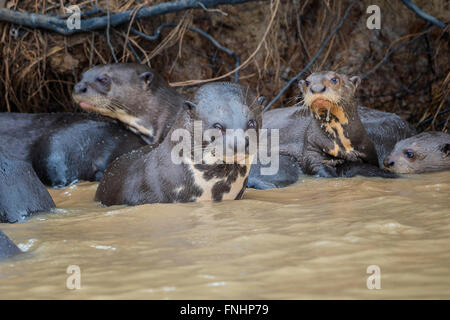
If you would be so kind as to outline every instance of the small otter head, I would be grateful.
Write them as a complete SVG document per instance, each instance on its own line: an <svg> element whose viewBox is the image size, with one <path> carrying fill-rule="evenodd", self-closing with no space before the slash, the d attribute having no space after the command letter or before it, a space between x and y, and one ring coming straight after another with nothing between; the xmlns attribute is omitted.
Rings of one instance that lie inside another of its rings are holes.
<svg viewBox="0 0 450 320"><path fill-rule="evenodd" d="M427 132L399 141L395 146L393 151L384 160L384 167L391 172L409 174L407 173L422 173L435 171L450 170L450 135L442 132Z"/></svg>
<svg viewBox="0 0 450 320"><path fill-rule="evenodd" d="M345 115L355 111L357 107L354 101L354 94L361 81L359 77L355 76L350 78L345 75L330 71L323 71L314 73L299 82L299 86L303 95L303 99L305 104L318 119L330 121L330 113L336 117L339 122L346 122Z"/></svg>
<svg viewBox="0 0 450 320"><path fill-rule="evenodd" d="M235 163L244 161L246 162L257 152L257 147L259 130L262 125L262 111L265 99L262 97L258 97L249 89L237 84L222 82L218 82L205 85L198 89L192 102L186 101L185 106L194 121L194 127L196 120L201 122L203 139L202 144L202 148L209 148L203 154L203 161L209 163L216 162Z"/></svg>
<svg viewBox="0 0 450 320"><path fill-rule="evenodd" d="M154 132L150 120L156 116L156 113L160 111L158 107L158 98L169 94L165 92L170 90L168 85L164 79L145 65L134 63L121 63L94 67L83 73L81 81L75 85L73 93L73 98L84 110L99 113L106 116L114 118L128 125L136 131L148 136L153 136Z"/></svg>

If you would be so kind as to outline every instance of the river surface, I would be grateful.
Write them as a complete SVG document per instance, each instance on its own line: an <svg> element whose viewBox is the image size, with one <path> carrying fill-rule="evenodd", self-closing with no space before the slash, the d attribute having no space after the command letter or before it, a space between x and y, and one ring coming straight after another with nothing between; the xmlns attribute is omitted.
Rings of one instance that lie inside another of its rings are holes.
<svg viewBox="0 0 450 320"><path fill-rule="evenodd" d="M450 172L411 176L396 180L359 178L347 179L328 179L304 178L292 187L266 191L247 189L243 200L217 203L161 204L132 207L119 206L103 208L93 201L97 183L82 183L63 189L50 191L58 207L53 213L39 215L23 223L1 226L4 232L27 253L0 263L0 298L101 299L121 298L154 299L322 299L450 298ZM68 277L67 268L72 265L80 266L81 290L69 290L66 285ZM379 266L381 289L367 289L367 268L373 265Z"/></svg>

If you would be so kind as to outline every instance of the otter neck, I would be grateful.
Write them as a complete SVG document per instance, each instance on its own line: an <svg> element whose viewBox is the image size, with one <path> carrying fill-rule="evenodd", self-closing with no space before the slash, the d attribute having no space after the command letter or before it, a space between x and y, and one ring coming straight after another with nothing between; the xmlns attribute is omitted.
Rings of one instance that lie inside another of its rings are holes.
<svg viewBox="0 0 450 320"><path fill-rule="evenodd" d="M124 121L133 132L140 134L147 143L161 143L167 135L174 124L185 100L183 96L169 86L166 87L159 87L152 90L152 93L145 96L141 104L142 107L134 109L132 112L130 121Z"/></svg>
<svg viewBox="0 0 450 320"><path fill-rule="evenodd" d="M329 139L333 141L335 148L329 152L332 156L337 156L338 150L344 153L349 153L355 151L361 151L364 155L362 159L365 162L378 165L378 159L374 144L369 138L365 129L360 119L356 102L352 99L339 105L334 105L328 110L319 114L313 112L313 116L318 123L322 131Z"/></svg>

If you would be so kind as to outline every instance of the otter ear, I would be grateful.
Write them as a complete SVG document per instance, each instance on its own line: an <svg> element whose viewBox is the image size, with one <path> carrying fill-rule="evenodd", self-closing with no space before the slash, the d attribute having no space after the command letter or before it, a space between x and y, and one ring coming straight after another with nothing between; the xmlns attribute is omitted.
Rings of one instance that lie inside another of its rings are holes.
<svg viewBox="0 0 450 320"><path fill-rule="evenodd" d="M305 81L306 80L300 80L299 83L299 87L301 92L304 93Z"/></svg>
<svg viewBox="0 0 450 320"><path fill-rule="evenodd" d="M142 79L145 83L148 88L151 84L152 84L154 76L154 74L150 71L139 74L139 78Z"/></svg>
<svg viewBox="0 0 450 320"><path fill-rule="evenodd" d="M444 154L444 157L446 157L450 155L450 144L448 143L446 143L444 144L439 147L440 151Z"/></svg>
<svg viewBox="0 0 450 320"><path fill-rule="evenodd" d="M186 100L185 100L183 104L183 108L187 111L195 111L196 107L197 108L196 104L190 101Z"/></svg>
<svg viewBox="0 0 450 320"><path fill-rule="evenodd" d="M361 82L361 78L358 76L354 76L349 79L352 84L354 85L355 89L356 90L360 84Z"/></svg>

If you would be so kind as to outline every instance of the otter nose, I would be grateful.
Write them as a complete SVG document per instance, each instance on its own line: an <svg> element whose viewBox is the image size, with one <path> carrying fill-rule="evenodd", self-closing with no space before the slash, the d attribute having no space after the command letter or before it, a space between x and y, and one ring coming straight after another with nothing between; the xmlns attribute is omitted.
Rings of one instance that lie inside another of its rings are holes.
<svg viewBox="0 0 450 320"><path fill-rule="evenodd" d="M388 157L387 156L384 160L384 166L387 168L394 166L395 162L393 161Z"/></svg>
<svg viewBox="0 0 450 320"><path fill-rule="evenodd" d="M77 83L74 87L74 92L77 94L83 94L87 92L87 85L83 82L79 82L81 83Z"/></svg>
<svg viewBox="0 0 450 320"><path fill-rule="evenodd" d="M326 87L322 84L315 84L311 86L310 91L313 93L323 93L326 89Z"/></svg>

